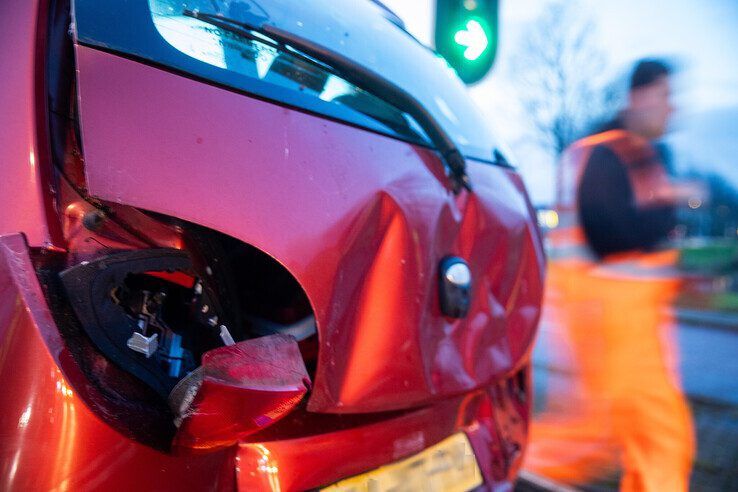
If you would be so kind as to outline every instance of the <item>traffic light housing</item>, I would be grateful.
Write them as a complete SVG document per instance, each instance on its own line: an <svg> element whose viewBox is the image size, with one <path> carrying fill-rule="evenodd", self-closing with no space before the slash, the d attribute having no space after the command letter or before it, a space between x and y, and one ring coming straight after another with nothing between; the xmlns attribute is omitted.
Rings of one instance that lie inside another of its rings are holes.
<svg viewBox="0 0 738 492"><path fill-rule="evenodd" d="M442 55L455 70L463 81L469 85L482 79L489 71L494 61L497 49L498 31L498 0L437 0L435 30L435 47L437 52Z"/></svg>

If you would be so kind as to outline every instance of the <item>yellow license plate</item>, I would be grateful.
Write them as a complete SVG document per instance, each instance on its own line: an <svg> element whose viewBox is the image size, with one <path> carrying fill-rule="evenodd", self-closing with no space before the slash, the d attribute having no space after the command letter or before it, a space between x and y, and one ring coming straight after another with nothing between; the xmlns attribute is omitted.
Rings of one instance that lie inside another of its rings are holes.
<svg viewBox="0 0 738 492"><path fill-rule="evenodd" d="M457 433L415 455L392 464L386 465L375 470L340 481L321 490L333 492L399 492L403 491L462 492L473 489L482 484L482 476L470 444L464 433Z"/></svg>

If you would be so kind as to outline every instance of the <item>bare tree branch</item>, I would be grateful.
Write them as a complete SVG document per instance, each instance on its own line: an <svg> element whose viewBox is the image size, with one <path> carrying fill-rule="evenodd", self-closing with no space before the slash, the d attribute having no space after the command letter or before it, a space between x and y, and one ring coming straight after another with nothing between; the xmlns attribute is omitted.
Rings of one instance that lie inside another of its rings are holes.
<svg viewBox="0 0 738 492"><path fill-rule="evenodd" d="M595 23L583 13L584 9L579 1L570 1L549 4L526 32L520 50L513 63L514 77L519 83L519 97L521 105L529 118L532 138L556 157L596 119L612 108L614 98L600 87L601 76L606 66L605 56L594 40Z"/></svg>

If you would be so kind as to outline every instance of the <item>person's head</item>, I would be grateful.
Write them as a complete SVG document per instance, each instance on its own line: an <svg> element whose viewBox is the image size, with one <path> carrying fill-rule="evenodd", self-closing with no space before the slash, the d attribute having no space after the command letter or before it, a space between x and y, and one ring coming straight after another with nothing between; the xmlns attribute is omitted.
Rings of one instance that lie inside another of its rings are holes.
<svg viewBox="0 0 738 492"><path fill-rule="evenodd" d="M655 139L661 137L666 131L669 118L674 109L671 103L671 95L670 76L673 70L666 62L655 59L643 59L636 64L631 75L628 98L628 104L626 108L626 126L631 130L649 139Z"/></svg>

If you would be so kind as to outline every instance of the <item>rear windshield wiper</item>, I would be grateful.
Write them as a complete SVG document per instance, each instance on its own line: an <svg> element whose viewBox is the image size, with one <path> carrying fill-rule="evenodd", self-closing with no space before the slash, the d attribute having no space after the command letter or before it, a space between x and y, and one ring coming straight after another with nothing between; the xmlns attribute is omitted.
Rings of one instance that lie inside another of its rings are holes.
<svg viewBox="0 0 738 492"><path fill-rule="evenodd" d="M302 57L311 62L327 67L335 74L406 112L415 119L436 147L448 169L449 175L454 184L454 192L458 193L463 187L471 192L471 184L467 175L465 159L449 135L422 103L411 94L375 72L343 55L292 33L269 24L255 25L216 14L192 10L184 10L183 15L197 19L232 33L261 42L268 42L262 36L270 37L278 48L285 49L290 46L290 53Z"/></svg>

